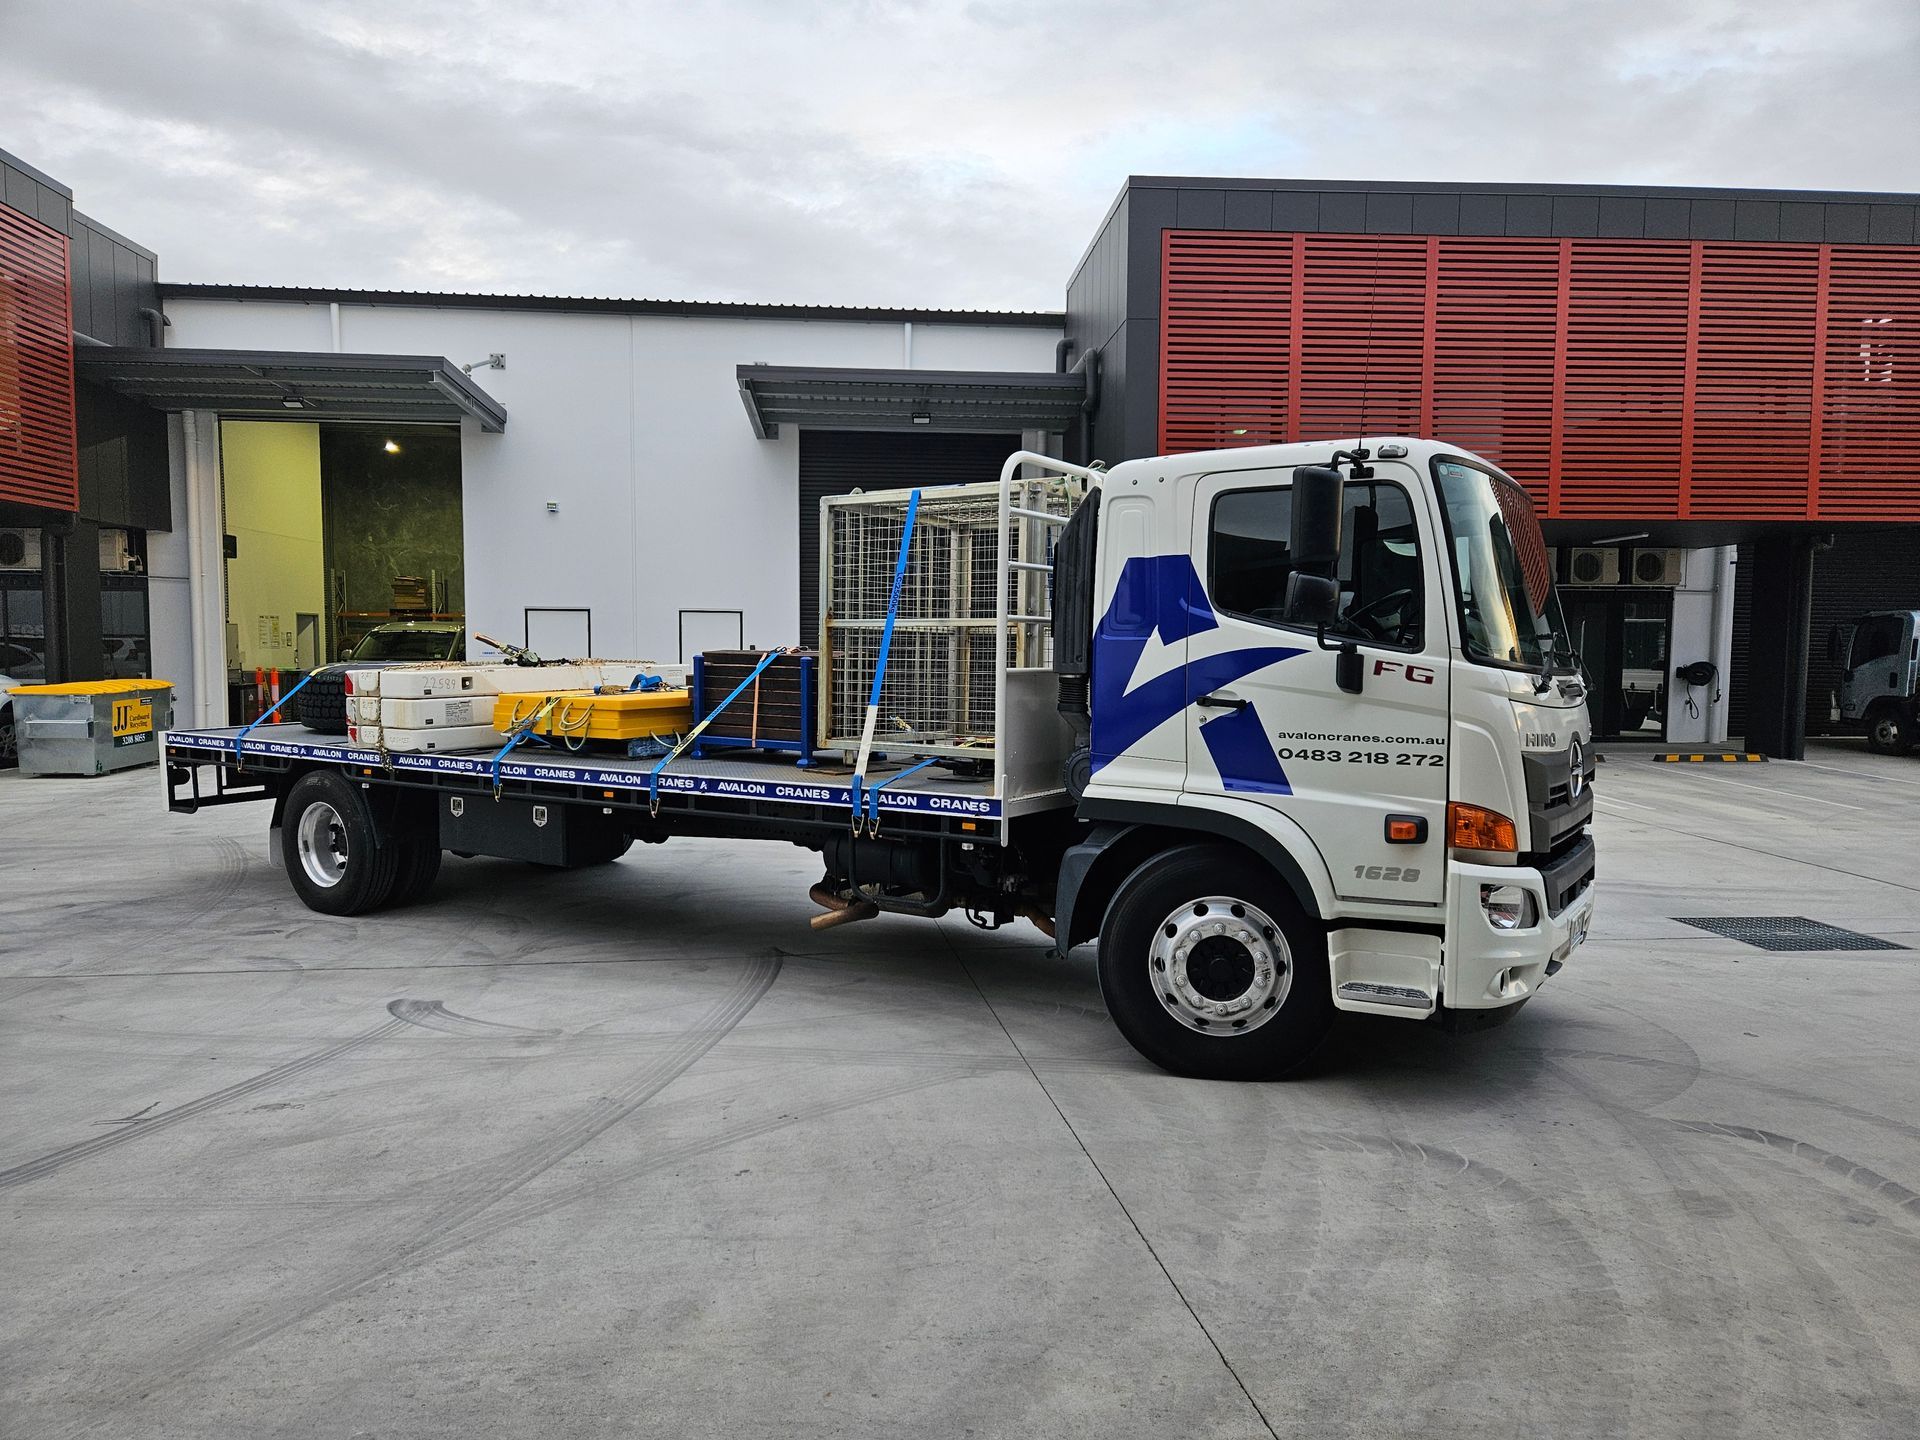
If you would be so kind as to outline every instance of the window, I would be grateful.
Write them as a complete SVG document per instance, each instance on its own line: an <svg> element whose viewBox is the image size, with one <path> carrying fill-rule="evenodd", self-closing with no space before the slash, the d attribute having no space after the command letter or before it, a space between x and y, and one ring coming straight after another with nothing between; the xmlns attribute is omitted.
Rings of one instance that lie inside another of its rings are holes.
<svg viewBox="0 0 1920 1440"><path fill-rule="evenodd" d="M1904 626L1900 617L1888 615L1869 618L1858 627L1852 644L1851 669L1899 655L1902 645Z"/></svg>
<svg viewBox="0 0 1920 1440"><path fill-rule="evenodd" d="M1341 593L1340 615L1328 632L1410 650L1422 644L1423 575L1416 524L1407 492L1394 484L1355 482L1346 485L1342 547L1338 570ZM1293 568L1290 554L1291 490L1283 487L1228 491L1215 501L1210 529L1208 589L1216 609L1267 623L1284 623L1285 590Z"/></svg>
<svg viewBox="0 0 1920 1440"><path fill-rule="evenodd" d="M1459 461L1436 459L1432 465L1452 546L1464 651L1473 660L1504 667L1573 672L1579 664L1569 647L1534 507L1523 489L1505 475Z"/></svg>

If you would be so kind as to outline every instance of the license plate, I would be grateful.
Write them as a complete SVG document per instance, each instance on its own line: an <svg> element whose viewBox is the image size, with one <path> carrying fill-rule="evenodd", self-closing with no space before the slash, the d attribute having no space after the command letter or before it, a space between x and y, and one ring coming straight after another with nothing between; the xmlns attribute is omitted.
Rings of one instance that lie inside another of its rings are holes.
<svg viewBox="0 0 1920 1440"><path fill-rule="evenodd" d="M138 744L151 739L153 730L153 709L151 699L118 699L113 702L112 723L113 742L115 746Z"/></svg>

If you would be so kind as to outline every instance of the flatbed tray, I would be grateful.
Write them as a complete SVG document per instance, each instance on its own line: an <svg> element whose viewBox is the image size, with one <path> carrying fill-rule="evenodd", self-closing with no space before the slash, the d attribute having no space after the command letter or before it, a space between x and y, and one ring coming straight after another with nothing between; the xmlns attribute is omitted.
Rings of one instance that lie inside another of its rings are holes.
<svg viewBox="0 0 1920 1440"><path fill-rule="evenodd" d="M850 778L844 767L797 769L790 757L728 758L682 756L659 774L658 794L708 795L809 806L852 806ZM392 754L307 732L301 740L290 739L281 726L265 736L257 728L244 741L241 758L272 757L378 770L493 779L493 756L489 752ZM593 786L645 794L656 760L558 750L530 750L523 745L501 762L498 774L503 781ZM990 777L966 777L931 766L879 791L880 810L998 820L1003 812ZM171 760L214 764L235 753L239 727L169 731L164 744ZM871 764L865 779L868 786L885 780L913 762Z"/></svg>

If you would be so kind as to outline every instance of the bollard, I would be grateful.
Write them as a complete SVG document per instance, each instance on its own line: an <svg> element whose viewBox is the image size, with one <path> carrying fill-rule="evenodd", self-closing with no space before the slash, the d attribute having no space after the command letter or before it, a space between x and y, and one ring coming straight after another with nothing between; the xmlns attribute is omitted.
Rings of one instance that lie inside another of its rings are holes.
<svg viewBox="0 0 1920 1440"><path fill-rule="evenodd" d="M265 696L265 672L263 667L256 667L255 674L254 707L252 718L257 719L266 707Z"/></svg>
<svg viewBox="0 0 1920 1440"><path fill-rule="evenodd" d="M280 671L275 666L270 672L270 689L269 700L277 706L281 698ZM284 716L279 710L275 710L272 719L272 723L277 724L282 723Z"/></svg>

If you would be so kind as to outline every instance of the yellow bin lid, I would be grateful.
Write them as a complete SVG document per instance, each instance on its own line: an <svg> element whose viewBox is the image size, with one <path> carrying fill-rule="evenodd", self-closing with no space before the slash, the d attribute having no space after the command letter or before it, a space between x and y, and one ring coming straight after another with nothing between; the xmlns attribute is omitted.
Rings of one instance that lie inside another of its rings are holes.
<svg viewBox="0 0 1920 1440"><path fill-rule="evenodd" d="M172 688L171 681L156 679L134 678L37 685L15 685L9 693L17 694L87 696L128 694L137 692L168 690Z"/></svg>

